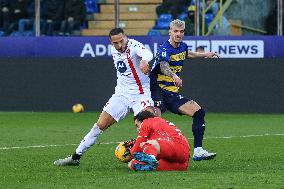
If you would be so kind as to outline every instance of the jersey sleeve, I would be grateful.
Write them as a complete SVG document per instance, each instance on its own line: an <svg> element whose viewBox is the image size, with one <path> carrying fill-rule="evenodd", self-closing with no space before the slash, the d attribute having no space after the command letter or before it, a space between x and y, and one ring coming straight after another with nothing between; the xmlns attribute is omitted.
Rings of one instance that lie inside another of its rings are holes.
<svg viewBox="0 0 284 189"><path fill-rule="evenodd" d="M170 54L168 50L165 46L162 46L159 50L157 56L158 62L164 61L166 62L170 62Z"/></svg>
<svg viewBox="0 0 284 189"><path fill-rule="evenodd" d="M140 127L138 135L136 141L134 145L131 149L131 152L130 150L132 157L133 155L133 154L137 152L141 152L142 150L140 146L140 144L147 141L149 137L151 132L151 128L148 122L147 123L143 122Z"/></svg>
<svg viewBox="0 0 284 189"><path fill-rule="evenodd" d="M156 70L159 70L159 66L157 66L161 61L170 62L170 53L168 52L169 50L164 46L166 45L161 45L158 49L158 50L155 57L155 61L152 67L152 71L155 72L160 72Z"/></svg>
<svg viewBox="0 0 284 189"><path fill-rule="evenodd" d="M143 59L141 60L147 60L145 61L149 62L153 59L153 55L151 51L145 47L142 43L138 42L136 42L133 47L134 52L140 57Z"/></svg>

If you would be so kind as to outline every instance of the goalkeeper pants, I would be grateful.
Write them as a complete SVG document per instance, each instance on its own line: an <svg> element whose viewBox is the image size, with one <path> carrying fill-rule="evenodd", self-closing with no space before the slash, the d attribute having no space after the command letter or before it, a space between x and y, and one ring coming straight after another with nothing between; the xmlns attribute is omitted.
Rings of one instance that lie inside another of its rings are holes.
<svg viewBox="0 0 284 189"><path fill-rule="evenodd" d="M159 164L156 170L159 171L183 171L188 169L189 163L190 153L190 149L189 145L187 141L177 142L172 142L161 140L158 141L158 142L160 146L160 152L158 155L157 150L153 145L152 145L148 143L144 144L142 147L144 153L155 156L159 163ZM133 165L136 163L140 163L136 160L135 160L130 163Z"/></svg>
<svg viewBox="0 0 284 189"><path fill-rule="evenodd" d="M175 141L172 142L161 140L157 142L160 144L160 154L156 157L159 162L159 166L157 167L157 171L166 170L170 171L173 170L181 171L183 170L187 170L187 169L189 165L190 152L190 148L188 142L186 141L179 142Z"/></svg>

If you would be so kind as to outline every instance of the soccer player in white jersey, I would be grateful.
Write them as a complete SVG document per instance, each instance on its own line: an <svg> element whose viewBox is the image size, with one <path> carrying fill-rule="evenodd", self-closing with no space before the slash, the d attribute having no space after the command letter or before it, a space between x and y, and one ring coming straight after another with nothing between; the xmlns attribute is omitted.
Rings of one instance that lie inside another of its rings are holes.
<svg viewBox="0 0 284 189"><path fill-rule="evenodd" d="M115 28L110 31L109 36L110 41L113 46L111 50L114 64L117 70L117 85L115 88L115 92L104 107L97 121L78 146L74 154L63 159L56 160L53 164L58 166L75 165L79 165L81 156L93 145L95 144L98 138L108 127L124 118L128 113L130 108L134 111L134 116L143 110L147 110L153 112L153 100L151 99L150 86L150 80L148 76L149 68L148 62L153 59L153 55L151 51L145 48L143 44L133 39L129 39L121 28Z"/></svg>

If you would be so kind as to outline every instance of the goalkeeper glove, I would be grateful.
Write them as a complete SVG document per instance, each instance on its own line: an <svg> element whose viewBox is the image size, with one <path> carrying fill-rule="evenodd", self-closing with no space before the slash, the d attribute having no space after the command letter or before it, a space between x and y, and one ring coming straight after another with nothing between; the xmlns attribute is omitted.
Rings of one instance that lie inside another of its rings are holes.
<svg viewBox="0 0 284 189"><path fill-rule="evenodd" d="M131 139L129 140L124 142L123 145L126 149L125 154L124 152L123 157L127 157L130 153L131 148L133 147L136 141L136 139Z"/></svg>

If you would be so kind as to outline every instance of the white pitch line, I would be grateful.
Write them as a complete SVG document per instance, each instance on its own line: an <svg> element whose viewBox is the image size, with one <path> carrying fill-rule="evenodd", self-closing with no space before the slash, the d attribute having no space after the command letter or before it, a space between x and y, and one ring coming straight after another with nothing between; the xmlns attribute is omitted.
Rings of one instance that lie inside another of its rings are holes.
<svg viewBox="0 0 284 189"><path fill-rule="evenodd" d="M257 137L272 136L284 136L284 134L272 134L266 133L264 134L254 135L238 136L232 136L216 137L208 137L203 139L225 139L238 138L242 138Z"/></svg>
<svg viewBox="0 0 284 189"><path fill-rule="evenodd" d="M61 145L44 145L28 146L24 146L8 147L1 147L0 150L5 150L16 149L20 149L35 148L40 148L53 147L68 146L79 145L77 144L65 144Z"/></svg>
<svg viewBox="0 0 284 189"><path fill-rule="evenodd" d="M23 146L7 147L0 147L0 150L4 150L19 149L37 148L41 148L56 147L71 146L76 146L79 144L62 144L56 145L58 144L54 144L50 145L43 145L27 146ZM97 145L104 144L117 144L121 142L99 142L101 143L97 143Z"/></svg>
<svg viewBox="0 0 284 189"><path fill-rule="evenodd" d="M42 148L55 147L72 146L76 146L79 144L54 144L52 145L42 145L28 146L24 146L6 147L0 147L0 150L5 150L20 149L37 148ZM224 139L241 138L259 137L270 136L284 136L284 134L272 134L266 133L264 134L255 135L237 136L232 136L214 137L207 137L203 139ZM117 144L121 142L100 142L96 144L98 145L102 145L101 144L105 145L112 144ZM189 139L194 139L192 138L191 138Z"/></svg>

